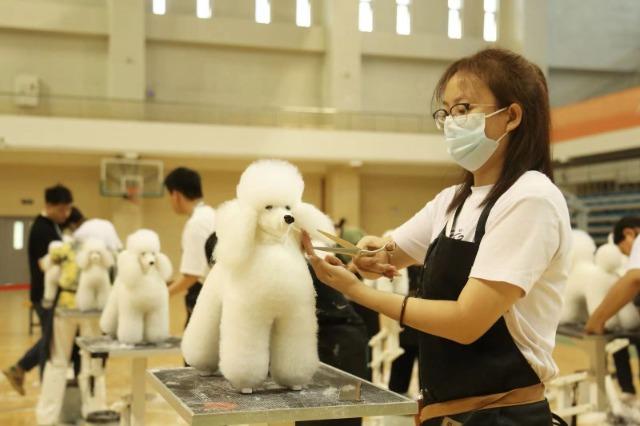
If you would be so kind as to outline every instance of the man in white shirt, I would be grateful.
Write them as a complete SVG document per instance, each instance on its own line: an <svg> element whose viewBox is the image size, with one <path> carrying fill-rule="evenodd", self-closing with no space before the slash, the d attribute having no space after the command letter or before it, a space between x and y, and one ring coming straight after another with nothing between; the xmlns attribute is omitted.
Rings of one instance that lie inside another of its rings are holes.
<svg viewBox="0 0 640 426"><path fill-rule="evenodd" d="M623 254L629 256L626 272L610 290L605 298L591 316L585 326L585 330L590 333L600 334L604 332L604 325L607 320L617 313L620 309L633 300L636 295L640 293L640 238L637 237L640 233L640 217L624 217L617 222L614 227L613 238L615 244L619 247Z"/></svg>
<svg viewBox="0 0 640 426"><path fill-rule="evenodd" d="M170 296L186 291L185 303L187 311L187 324L192 312L209 267L205 252L205 243L215 229L215 210L204 203L200 176L196 171L183 167L179 167L170 172L165 179L164 184L168 191L171 205L175 213L190 216L183 229L182 238L182 256L179 270L181 275L170 284L169 291Z"/></svg>

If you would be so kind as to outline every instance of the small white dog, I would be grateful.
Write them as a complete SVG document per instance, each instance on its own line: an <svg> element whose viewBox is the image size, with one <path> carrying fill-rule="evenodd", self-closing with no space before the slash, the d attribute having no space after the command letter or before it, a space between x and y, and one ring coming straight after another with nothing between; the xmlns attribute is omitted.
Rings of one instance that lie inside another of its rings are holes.
<svg viewBox="0 0 640 426"><path fill-rule="evenodd" d="M167 256L160 252L160 242L157 234L151 230L140 229L127 237L126 249L117 256L117 276L100 321L101 330L125 343L156 342L162 341L169 337L169 314L167 281L172 273L172 266Z"/></svg>
<svg viewBox="0 0 640 426"><path fill-rule="evenodd" d="M584 231L574 230L572 234L572 249L570 270L565 291L565 300L561 319L561 323L585 322L601 303L611 288L621 276L620 272L624 264L625 258L616 245L608 243L597 248L591 237ZM616 329L630 330L640 326L640 316L633 303L629 303L620 310L617 314L607 321L606 328L611 330Z"/></svg>
<svg viewBox="0 0 640 426"><path fill-rule="evenodd" d="M40 262L43 270L44 270L44 291L42 304L44 308L49 308L53 306L54 300L57 292L60 276L61 278L61 268L60 261L55 253L61 250L64 245L62 241L52 241L48 247L48 254L43 257Z"/></svg>
<svg viewBox="0 0 640 426"><path fill-rule="evenodd" d="M111 282L109 274L109 269L114 265L114 259L112 254L108 251L104 242L99 239L92 238L84 241L76 257L76 261L81 271L76 294L76 305L81 311L85 311L104 308L111 288Z"/></svg>
<svg viewBox="0 0 640 426"><path fill-rule="evenodd" d="M182 340L182 351L187 363L201 371L213 372L219 368L234 387L244 393L250 393L265 380L269 370L274 381L281 385L298 390L308 383L319 366L317 347L317 323L315 313L315 293L310 273L301 248L299 229L307 230L315 239L319 239L316 229L334 233L331 221L315 207L302 201L304 182L296 167L286 162L277 160L260 160L249 166L241 176L237 189L237 198L222 205L218 210L217 225L218 242L215 251L216 264L208 276Z"/></svg>

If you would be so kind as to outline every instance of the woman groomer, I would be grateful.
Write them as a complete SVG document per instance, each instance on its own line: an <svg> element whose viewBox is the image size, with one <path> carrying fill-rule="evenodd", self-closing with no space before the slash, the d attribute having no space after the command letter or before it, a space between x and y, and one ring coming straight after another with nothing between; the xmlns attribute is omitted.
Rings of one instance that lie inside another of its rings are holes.
<svg viewBox="0 0 640 426"><path fill-rule="evenodd" d="M420 331L420 382L426 407L421 411L422 425L551 425L553 419L541 384L555 376L558 370L552 356L567 271L567 254L570 242L570 221L565 199L551 180L550 147L550 116L546 80L539 68L517 54L504 50L488 49L454 63L447 69L437 85L434 97L440 108L433 115L439 128L444 130L446 147L454 160L468 171L463 184L445 189L412 218L393 233L391 241L366 236L359 244L364 248L388 247L373 257L357 257L354 263L363 276L372 278L394 274L397 269L424 261L419 298L407 298L377 291L362 284L332 256L323 260L314 256L307 238L305 244L313 266L320 280L344 293L351 299Z"/></svg>

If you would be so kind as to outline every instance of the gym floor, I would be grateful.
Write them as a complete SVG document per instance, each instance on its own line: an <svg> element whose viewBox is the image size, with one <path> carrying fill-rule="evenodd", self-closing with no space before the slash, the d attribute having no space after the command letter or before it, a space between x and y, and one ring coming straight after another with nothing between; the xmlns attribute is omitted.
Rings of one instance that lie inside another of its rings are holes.
<svg viewBox="0 0 640 426"><path fill-rule="evenodd" d="M29 291L23 290L0 292L0 312L4 312L6 326L0 330L0 366L4 368L16 362L29 347L35 342L39 335L39 330L34 330L34 336L28 335L28 311L26 303ZM38 372L35 370L28 374L25 384L26 396L21 396L14 392L2 376L0 380L0 424L15 426L35 426L34 408L36 404L39 392ZM126 359L110 359L107 368L108 401L110 405L119 402L130 390L130 361ZM153 399L147 402L146 425L186 425L161 397L147 386L147 392L153 395ZM583 352L567 344L558 344L554 355L562 374L588 368L588 358ZM171 301L171 330L173 335L181 335L185 317L183 299L175 296ZM182 365L182 360L178 355L149 358L149 368L174 367ZM408 418L385 418L385 426L396 425L413 425L412 420ZM638 368L637 359L633 358L634 377L638 377Z"/></svg>

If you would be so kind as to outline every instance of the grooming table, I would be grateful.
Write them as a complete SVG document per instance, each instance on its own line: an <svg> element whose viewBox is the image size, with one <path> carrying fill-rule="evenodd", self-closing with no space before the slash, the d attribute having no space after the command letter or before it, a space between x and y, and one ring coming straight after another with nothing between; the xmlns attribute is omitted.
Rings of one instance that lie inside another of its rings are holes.
<svg viewBox="0 0 640 426"><path fill-rule="evenodd" d="M228 425L247 423L267 423L271 425L293 425L295 421L310 420L321 420L373 416L396 415L412 415L417 413L417 402L376 386L368 382L322 363L311 384L300 391L293 391L279 386L269 379L261 388L255 389L253 394L244 395L233 389L227 380L220 375L202 377L194 368L157 369L148 371L152 385L189 425L200 426ZM345 401L339 399L340 390L361 384L361 395L359 400Z"/></svg>
<svg viewBox="0 0 640 426"><path fill-rule="evenodd" d="M607 354L605 347L609 341L619 338L637 338L640 334L627 331L613 332L609 332L602 335L592 335L584 333L584 324L573 323L571 324L561 324L558 328L557 335L569 339L587 353L590 365L588 373L592 376L595 382L597 391L596 400L596 409L599 411L606 411L608 407L608 401L605 390L605 378L608 373L607 366Z"/></svg>
<svg viewBox="0 0 640 426"><path fill-rule="evenodd" d="M131 415L130 422L131 426L139 426L144 425L145 405L145 371L147 367L147 358L151 356L162 355L175 355L181 353L180 346L181 338L171 337L163 342L153 344L149 343L137 344L130 344L122 343L108 336L100 336L102 337L88 338L78 337L76 341L81 350L84 350L90 353L92 357L99 357L107 355L114 358L119 357L123 357L131 358L132 364L131 376L132 390Z"/></svg>
<svg viewBox="0 0 640 426"><path fill-rule="evenodd" d="M82 311L78 309L56 308L55 311L55 316L59 318L66 319L99 319L101 315L102 310L94 310Z"/></svg>

